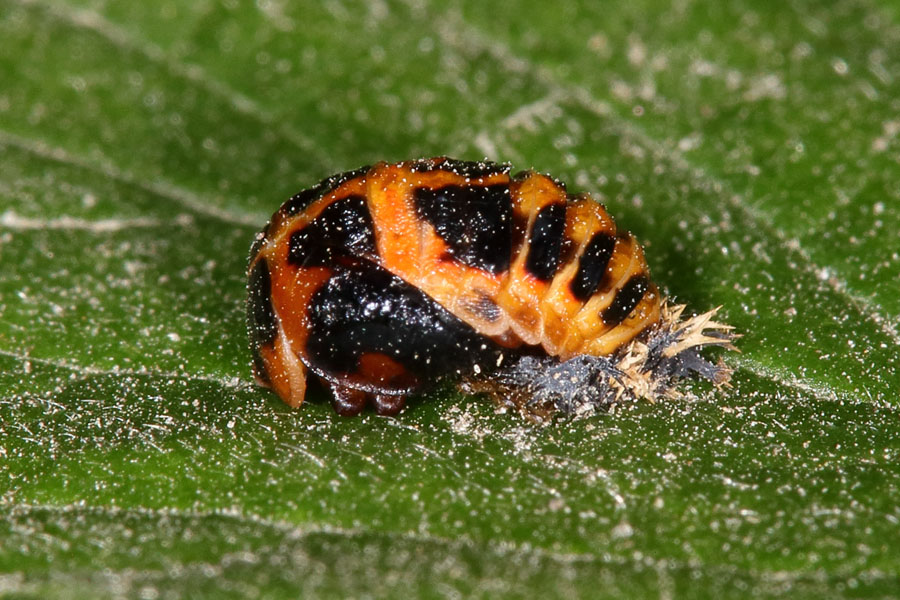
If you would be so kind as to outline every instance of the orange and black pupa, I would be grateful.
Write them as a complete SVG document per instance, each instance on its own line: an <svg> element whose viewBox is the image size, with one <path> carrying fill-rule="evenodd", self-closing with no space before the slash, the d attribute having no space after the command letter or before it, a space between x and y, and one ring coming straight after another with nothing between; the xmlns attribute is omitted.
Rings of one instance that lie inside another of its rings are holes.
<svg viewBox="0 0 900 600"><path fill-rule="evenodd" d="M642 247L629 232L618 228L603 206L585 194L570 195L562 183L531 170L512 176L507 165L436 158L370 166L328 178L287 200L255 239L250 255L248 317L255 377L294 407L303 403L310 374L315 376L332 392L334 410L343 415L359 414L369 402L379 414L396 414L409 396L449 376L463 383L465 390L487 392L536 416L559 412L571 414L604 407L618 400L671 393L671 381L692 373L722 383L729 371L700 357L698 350L711 345L730 347L729 327L711 321L712 312L682 321L681 308L668 305L650 277Z"/></svg>

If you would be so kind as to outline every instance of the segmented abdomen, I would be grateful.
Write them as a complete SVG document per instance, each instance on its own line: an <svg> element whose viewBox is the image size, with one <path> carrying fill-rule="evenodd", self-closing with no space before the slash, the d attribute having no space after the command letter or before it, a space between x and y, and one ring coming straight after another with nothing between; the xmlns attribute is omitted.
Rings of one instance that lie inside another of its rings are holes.
<svg viewBox="0 0 900 600"><path fill-rule="evenodd" d="M577 354L608 355L658 320L660 300L656 286L651 282L642 249L629 232L619 231L604 207L587 196L571 197L562 185L544 175L528 172L510 178L507 167L496 165L476 171L454 168L454 161L437 160L374 166L366 176L366 199L374 224L378 259L385 268L419 288L465 322L504 346L539 345L549 354L566 359Z"/></svg>
<svg viewBox="0 0 900 600"><path fill-rule="evenodd" d="M499 357L503 350L531 345L563 360L579 354L608 355L659 320L660 300L656 286L651 282L641 247L628 232L620 231L602 206L587 196L569 196L563 185L542 174L527 172L511 177L507 166L437 158L368 167L332 177L286 202L267 225L251 250L249 315L257 375L293 405L303 399L307 366L340 387L403 395L421 384L423 378L449 373ZM333 321L340 315L357 328L333 342L322 332L341 332ZM423 333L418 346L403 339L384 339L369 334L408 336L419 328ZM370 288L366 301L353 297L352 285ZM392 316L391 305L404 312Z"/></svg>

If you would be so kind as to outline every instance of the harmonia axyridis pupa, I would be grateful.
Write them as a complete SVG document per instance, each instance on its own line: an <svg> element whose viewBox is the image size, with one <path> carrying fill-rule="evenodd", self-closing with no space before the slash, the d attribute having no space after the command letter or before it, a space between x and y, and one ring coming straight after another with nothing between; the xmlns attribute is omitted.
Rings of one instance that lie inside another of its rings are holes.
<svg viewBox="0 0 900 600"><path fill-rule="evenodd" d="M472 391L485 391L538 415L557 410L570 413L603 406L623 396L652 396L667 392L669 380L693 372L721 382L728 372L701 359L697 349L710 345L729 346L728 328L710 321L711 313L680 322L681 307L669 307L651 280L641 247L631 234L618 228L603 206L586 195L569 195L562 183L531 170L511 177L507 165L436 158L365 167L328 178L286 201L251 245L248 316L255 376L293 407L302 404L310 372L332 391L334 409L342 415L358 414L370 401L379 414L395 414L403 407L406 396L451 375Z"/></svg>

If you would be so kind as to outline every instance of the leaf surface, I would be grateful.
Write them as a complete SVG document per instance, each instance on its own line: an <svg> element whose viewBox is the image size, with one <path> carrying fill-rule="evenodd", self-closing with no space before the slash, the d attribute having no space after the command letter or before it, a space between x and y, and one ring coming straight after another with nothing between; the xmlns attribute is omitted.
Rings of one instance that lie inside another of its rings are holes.
<svg viewBox="0 0 900 600"><path fill-rule="evenodd" d="M898 590L900 321L900 127L896 115L900 68L900 13L888 3L665 3L646 0L597 4L442 2L218 3L1 0L0 10L0 389L0 592L29 597L284 597L326 595L700 597L887 597ZM545 171L598 198L643 242L655 281L696 313L721 305L721 316L744 335L726 360L736 371L732 389L687 382L685 399L621 407L608 414L540 427L445 387L416 400L399 418L340 419L319 396L295 412L251 382L243 313L246 255L254 234L284 199L330 174L382 160L444 154L471 159L486 157Z"/></svg>

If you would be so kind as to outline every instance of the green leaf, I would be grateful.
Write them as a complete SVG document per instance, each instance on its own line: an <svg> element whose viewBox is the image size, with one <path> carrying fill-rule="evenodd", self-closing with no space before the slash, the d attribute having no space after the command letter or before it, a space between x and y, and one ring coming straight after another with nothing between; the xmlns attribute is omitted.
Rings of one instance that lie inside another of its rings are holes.
<svg viewBox="0 0 900 600"><path fill-rule="evenodd" d="M98 0L0 1L0 446L0 594L16 597L73 597L520 596L880 598L900 590L900 442L898 349L900 345L900 10L883 0L708 3L639 1L598 3L419 1L117 3ZM722 357L737 371L730 390L686 382L684 399L622 407L607 414L540 427L445 387L416 400L397 418L338 418L320 394L295 411L252 383L243 315L246 257L253 235L285 198L328 175L372 162L442 154L472 159L486 157L545 171L598 198L644 243L655 281L696 313L721 305L721 317L742 332L740 351Z"/></svg>

